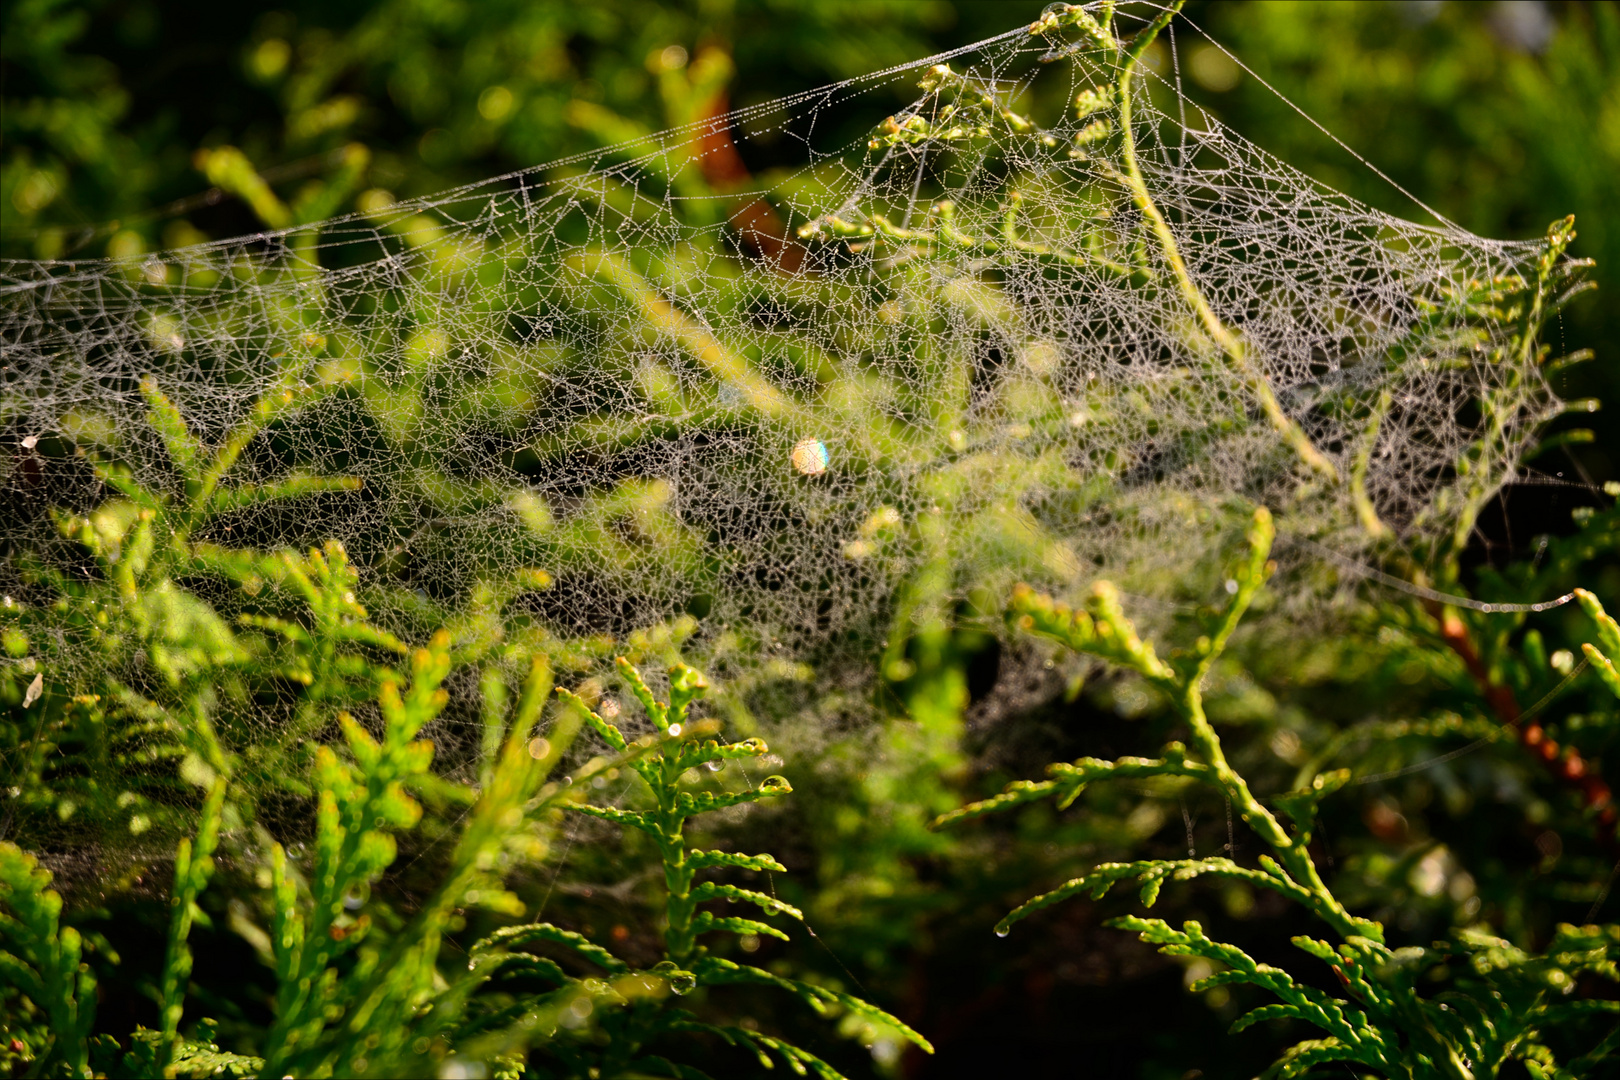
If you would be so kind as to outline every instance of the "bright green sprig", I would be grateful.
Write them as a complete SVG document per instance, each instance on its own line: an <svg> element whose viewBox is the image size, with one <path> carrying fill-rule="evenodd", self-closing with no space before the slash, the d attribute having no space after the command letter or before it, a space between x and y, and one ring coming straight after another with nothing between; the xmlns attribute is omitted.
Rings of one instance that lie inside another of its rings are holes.
<svg viewBox="0 0 1620 1080"><path fill-rule="evenodd" d="M159 1076L170 1063L179 1048L179 1025L184 1009L184 998L192 968L193 958L187 942L193 919L199 911L196 901L213 873L212 853L217 845L227 781L220 776L213 781L205 801L195 845L190 839L181 839L176 855L174 881L171 897L171 922L160 988L161 1040L155 1065Z"/></svg>
<svg viewBox="0 0 1620 1080"><path fill-rule="evenodd" d="M1269 551L1275 532L1269 512L1263 507L1255 511L1247 535L1247 551L1229 571L1232 587L1227 602L1187 656L1170 663L1160 659L1150 643L1143 642L1121 607L1116 588L1103 581L1094 586L1085 611L1077 612L1024 586L1015 591L1008 605L1008 620L1017 629L1053 640L1075 651L1093 655L1137 672L1165 693L1190 730L1190 750L1203 760L1189 764L1184 751L1176 750L1163 761L1130 766L1162 774L1190 776L1213 785L1232 801L1242 818L1269 845L1290 879L1305 888L1309 907L1341 933L1382 939L1382 929L1375 923L1349 915L1326 888L1300 837L1291 836L1250 790L1246 780L1228 764L1219 738L1204 713L1202 683L1269 573ZM1075 764L1081 785L1113 771L1082 762ZM1026 789L1010 794L1009 806L1035 796ZM1059 781L1052 790L1067 791Z"/></svg>
<svg viewBox="0 0 1620 1080"><path fill-rule="evenodd" d="M404 782L426 771L434 750L430 743L414 741L415 734L444 707L449 697L440 686L450 670L448 635L440 633L428 647L411 654L412 682L403 694L394 683L384 683L379 700L384 723L382 741L375 740L347 713L338 717L353 763L343 762L330 747L322 746L315 753L314 774L318 801L310 905L307 914L297 905L295 885L286 875L285 856L279 844L271 849L275 910L273 929L278 983L276 1020L267 1039L265 1075L283 1075L288 1065L313 1046L329 1022L328 1010L338 974L331 964L361 941L369 927L369 915L348 918L345 904L392 862L397 848L389 830L412 828L420 816L420 806L403 791Z"/></svg>
<svg viewBox="0 0 1620 1080"><path fill-rule="evenodd" d="M952 69L949 64L936 64L928 70L918 84L928 94L950 95L953 100L936 108L931 117L914 112L901 119L890 116L875 130L867 145L873 150L933 142L952 142L991 136L998 122L1014 132L1032 132L1036 127L1029 118L1011 109L995 91ZM1048 136L1044 139L1049 146L1056 143Z"/></svg>
<svg viewBox="0 0 1620 1080"><path fill-rule="evenodd" d="M1269 889L1310 907L1311 894L1292 880L1272 858L1262 857L1263 871L1242 867L1225 857L1181 860L1147 860L1128 863L1106 863L1050 892L1034 897L1004 917L996 926L997 934L1005 937L1015 923L1041 910L1076 896L1100 899L1117 883L1133 880L1139 883L1141 903L1149 907L1154 905L1165 881L1189 881L1201 876L1213 876L1244 881L1254 886Z"/></svg>
<svg viewBox="0 0 1620 1080"><path fill-rule="evenodd" d="M819 1058L776 1038L722 1025L710 1025L665 1004L666 994L685 995L706 986L733 984L768 986L787 992L820 1013L839 1007L930 1050L927 1040L893 1016L853 996L713 956L698 938L717 932L788 939L788 934L762 920L718 915L699 906L720 900L751 905L764 914L803 920L801 911L769 894L726 883L695 880L699 871L722 868L783 872L784 866L769 854L750 855L693 848L685 833L691 817L790 793L791 785L778 775L741 791L716 793L679 791L685 773L719 761L756 759L770 752L762 739L722 744L717 721L692 719L691 706L709 687L701 673L680 663L670 669L668 701L660 700L633 665L621 656L616 663L625 684L659 734L632 740L581 696L559 688L557 697L622 758L646 784L650 806L642 810L592 805L581 797L563 804L574 811L644 832L657 844L663 869L665 958L651 968L638 972L582 935L545 923L507 928L475 945L473 964L534 975L560 988L511 1007L501 1020L553 1007L559 996L582 992L585 980L566 975L555 963L512 951L526 943L539 942L558 947L609 976L617 1008L601 1021L610 1038L605 1051L590 1054L580 1047L548 1044L547 1052L576 1063L573 1067L601 1077L635 1074L652 1065L671 1075L700 1076L696 1069L641 1055L640 1046L658 1032L707 1032L749 1051L768 1066L772 1053L800 1075L810 1072L830 1080L839 1074ZM581 792L588 786L577 782L566 791Z"/></svg>
<svg viewBox="0 0 1620 1080"><path fill-rule="evenodd" d="M976 802L939 816L930 825L937 829L1050 797L1056 797L1060 809L1070 806L1089 784L1099 780L1172 776L1192 778L1208 782L1214 777L1209 767L1186 758L1184 746L1172 742L1165 749L1163 759L1127 757L1112 761L1084 757L1073 763L1055 763L1048 766L1048 773L1056 779L1043 782L1015 781L1002 793L989 799Z"/></svg>
<svg viewBox="0 0 1620 1080"><path fill-rule="evenodd" d="M1106 257L1096 250L1082 250L1030 240L1020 229L1017 215L1022 198L1011 192L1002 209L1002 224L999 234L977 235L966 232L957 223L955 202L945 199L928 210L928 222L918 229L898 226L882 213L872 213L852 222L836 214L819 217L801 227L797 234L802 240L825 236L844 240L850 252L860 252L868 243L888 243L934 254L946 251L972 252L1002 260L1014 255L1035 255L1069 265L1091 267L1109 277L1145 283L1154 279L1150 268L1129 266Z"/></svg>
<svg viewBox="0 0 1620 1080"><path fill-rule="evenodd" d="M177 1041L167 1067L160 1071L154 1069L145 1074L153 1077L208 1078L215 1080L231 1080L256 1076L264 1064L262 1058L222 1050L215 1041L217 1021L206 1018L198 1021L195 1038ZM134 1052L125 1055L123 1063L127 1068L133 1057L138 1057L144 1049L142 1035L155 1034L138 1031L131 1037L136 1046ZM155 1060L155 1051L150 1060Z"/></svg>
<svg viewBox="0 0 1620 1080"><path fill-rule="evenodd" d="M443 1033L454 1037L468 1000L494 971L473 964L443 991L435 991L437 957L455 911L464 905L474 905L511 916L525 913L521 901L503 887L502 870L507 843L534 814L554 804L556 798L535 800L538 787L579 731L577 718L566 715L553 724L538 756L531 748L531 736L551 688L551 671L543 655L532 658L529 672L479 796L462 831L443 884L375 962L360 966L366 976L348 980L339 996L352 1004L325 1055L337 1075L390 1075L419 1069L423 1054L410 1048Z"/></svg>
<svg viewBox="0 0 1620 1080"><path fill-rule="evenodd" d="M1620 658L1620 626L1605 612L1595 596L1586 590L1577 588L1575 595L1583 610L1597 625L1599 644L1583 643L1582 649L1601 681L1620 699L1620 675L1615 666L1615 658Z"/></svg>
<svg viewBox="0 0 1620 1080"><path fill-rule="evenodd" d="M1112 926L1138 933L1143 941L1156 945L1167 955L1199 957L1219 964L1226 968L1193 985L1194 993L1217 986L1245 983L1263 988L1282 1000L1280 1005L1266 1006L1242 1016L1233 1024L1234 1033L1264 1019L1287 1018L1302 1020L1328 1032L1328 1039L1311 1043L1313 1062L1350 1061L1403 1075L1399 1045L1391 1045L1368 1023L1365 1013L1314 988L1296 983L1286 971L1254 960L1237 947L1210 940L1196 921L1187 921L1179 932L1161 920L1127 916L1111 921ZM1277 1075L1299 1075L1283 1071Z"/></svg>
<svg viewBox="0 0 1620 1080"><path fill-rule="evenodd" d="M325 491L354 491L361 487L358 478L294 476L270 485L245 485L221 490L220 485L251 442L273 422L339 389L339 382L309 380L306 370L311 354L325 348L325 339L319 335L303 334L292 351L294 359L258 399L247 417L210 454L189 428L179 408L162 391L154 377L143 378L139 387L148 404L148 421L161 438L181 481L182 501L174 508L173 541L181 547L194 529L216 515L229 510ZM142 499L168 510L169 497L142 492Z"/></svg>
<svg viewBox="0 0 1620 1080"><path fill-rule="evenodd" d="M452 666L449 635L443 632L411 655L412 681L403 692L386 680L378 697L384 723L382 739L374 739L345 713L339 719L351 761L343 761L325 745L315 752L317 806L314 866L304 890L279 843L271 848L272 944L278 983L276 1022L269 1035L261 1075L400 1075L432 1070L426 1049L442 1039L457 1045L466 1033L469 1001L506 961L500 936L474 951L473 960L451 980L441 981L438 956L457 908L474 905L509 915L523 915L523 905L503 884L508 844L533 817L558 803L562 788L539 789L580 728L577 715L561 715L543 740L531 738L551 688L550 667L543 656L532 657L527 677L482 771L484 781L470 809L443 882L411 920L376 946L368 912L348 913L395 856L393 832L413 827L422 812L404 789L424 781L433 746L414 738L448 701L442 685Z"/></svg>
<svg viewBox="0 0 1620 1080"><path fill-rule="evenodd" d="M622 678L649 718L672 745L660 746L632 766L652 791L657 807L643 812L579 803L574 810L636 828L653 838L663 858L667 895L665 941L668 958L679 965L692 957L698 932L694 922L697 904L712 896L693 884L697 868L689 863L684 831L687 819L698 814L788 794L792 788L784 778L772 775L756 788L719 794L678 791L679 778L688 770L719 760L762 757L769 749L761 739L725 747L716 739L698 739L693 736L715 733L719 725L699 727L687 723L690 706L709 686L702 674L682 664L671 669L669 703L659 701L634 666L621 656L616 662ZM585 707L586 722L617 750L629 745L616 725ZM774 902L758 893L743 898L770 910ZM579 709L586 704L570 693L569 702ZM786 908L786 912L798 917L795 909Z"/></svg>
<svg viewBox="0 0 1620 1080"><path fill-rule="evenodd" d="M49 1048L37 1067L54 1066L70 1077L90 1077L88 1038L94 1019L96 981L88 965L82 962L83 940L74 927L59 925L63 899L51 888L52 874L39 867L35 858L6 840L0 843L0 972L44 1013L48 1023Z"/></svg>

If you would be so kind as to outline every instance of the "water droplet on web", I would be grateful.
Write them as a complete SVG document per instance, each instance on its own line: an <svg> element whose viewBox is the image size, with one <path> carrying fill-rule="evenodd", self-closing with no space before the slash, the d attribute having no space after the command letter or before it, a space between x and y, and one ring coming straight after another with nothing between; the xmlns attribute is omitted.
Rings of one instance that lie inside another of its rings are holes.
<svg viewBox="0 0 1620 1080"><path fill-rule="evenodd" d="M815 476L823 474L827 469L830 458L826 445L820 439L802 439L793 446L790 457L793 468L802 475Z"/></svg>
<svg viewBox="0 0 1620 1080"><path fill-rule="evenodd" d="M538 737L529 741L527 749L531 757L538 760L546 757L549 753L551 748L548 740L542 737Z"/></svg>
<svg viewBox="0 0 1620 1080"><path fill-rule="evenodd" d="M1239 583L1234 579L1228 579L1225 583L1225 590L1230 595L1235 595L1239 589Z"/></svg>
<svg viewBox="0 0 1620 1080"><path fill-rule="evenodd" d="M724 767L724 763L719 760L713 760L706 763L706 767L709 771L718 772Z"/></svg>

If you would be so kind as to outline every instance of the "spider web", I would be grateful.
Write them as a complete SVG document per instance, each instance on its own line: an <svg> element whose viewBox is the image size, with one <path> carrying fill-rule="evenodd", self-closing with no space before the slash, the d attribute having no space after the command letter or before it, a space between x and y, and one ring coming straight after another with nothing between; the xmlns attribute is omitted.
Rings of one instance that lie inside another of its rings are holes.
<svg viewBox="0 0 1620 1080"><path fill-rule="evenodd" d="M88 525L115 548L129 531L135 504L98 477L115 474L180 506L189 497L173 450L151 419L151 387L166 396L202 447L216 447L270 401L274 412L218 484L227 497L183 541L260 552L341 542L356 567L371 621L409 641L492 602L505 638L551 654L564 679L584 677L619 649L679 650L737 686L816 672L858 687L910 629L995 601L1017 579L1070 595L1107 576L1139 598L1181 600L1213 585L1194 574L1254 504L1271 506L1284 533L1356 558L1381 534L1420 554L1444 540L1508 477L1536 427L1559 409L1521 332L1542 245L1484 240L1448 223L1418 225L1377 212L1304 176L1180 98L1175 83L1141 67L1130 106L1136 168L1193 284L1242 356L1202 320L1132 184L1116 85L1120 60L1073 30L1016 31L963 50L425 199L370 205L349 217L129 260L0 264L0 423L7 443L8 602L46 611L53 598L25 568L39 563L94 577L63 533ZM726 189L716 162L766 134L796 144L803 164L765 188ZM92 685L108 654L66 620L44 643L46 679L66 694ZM894 85L921 83L916 101L856 144L829 143L830 119ZM169 585L252 645L237 617L264 610L252 595L180 573ZM247 727L280 723L285 710L221 696L215 707L251 712Z"/></svg>

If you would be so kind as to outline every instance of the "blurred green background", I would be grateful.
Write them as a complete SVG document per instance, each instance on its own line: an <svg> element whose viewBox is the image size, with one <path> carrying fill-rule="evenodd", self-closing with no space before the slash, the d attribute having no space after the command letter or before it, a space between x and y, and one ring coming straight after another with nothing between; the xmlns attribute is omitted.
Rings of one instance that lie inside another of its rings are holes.
<svg viewBox="0 0 1620 1080"><path fill-rule="evenodd" d="M1032 20L1043 3L593 0L589 3L449 0L332 0L279 5L6 0L0 20L0 257L87 258L177 246L348 211L379 195L423 195L956 47ZM791 962L870 984L876 997L908 1017L925 1016L940 1057L890 1065L920 1076L983 1075L1014 1064L1085 1063L1098 1075L1213 1076L1210 1048L1218 1046L1232 1075L1250 1075L1268 1059L1255 1041L1220 1041L1229 1015L1179 993L1184 976L1080 907L1001 944L986 929L1032 881L1067 867L1056 843L1128 852L1165 823L1140 819L1128 792L1094 819L1028 824L1027 836L955 846L916 827L929 814L958 804L962 789L1033 774L1051 758L1136 752L1156 746L1158 722L1087 724L1092 709L1128 713L1106 685L1071 707L1054 703L957 742L927 723L881 734L884 766L866 770L871 743L843 743L799 785L802 818L774 819L769 843L796 872L780 886L810 911L831 951L807 944ZM1560 393L1620 403L1620 127L1620 5L1613 4L1412 2L1190 3L1168 69L1194 101L1281 159L1378 208L1421 222L1424 211L1301 117L1272 87L1434 209L1482 236L1529 239L1572 212L1600 288L1566 312L1551 341L1556 354L1589 347L1595 358L1560 375ZM1377 843L1434 829L1476 870L1486 904L1550 857L1521 792L1479 811L1415 784L1379 816L1375 799L1333 824L1365 866L1384 858ZM1394 709L1395 695L1429 693L1420 650L1371 639L1272 643L1256 677L1331 724ZM1620 428L1597 413L1591 437L1531 462L1553 483L1510 488L1496 517L1483 523L1477 558L1498 565L1527 554L1535 534L1570 532L1569 510L1620 473ZM1254 761L1288 758L1272 734L1291 703L1256 706L1233 697L1231 723L1252 722ZM1211 920L1286 920L1236 893L1204 897ZM795 143L749 141L741 166L757 176L793 163ZM579 853L569 873L584 882L612 880L611 851ZM1227 838L1217 808L1193 806L1202 851ZM1415 934L1448 901L1408 896ZM952 657L975 683L978 645L957 639ZM854 139L882 113L829 116ZM1503 921L1546 922L1546 913L1517 911ZM902 105L903 82L872 110ZM1196 27L1228 47L1249 71L1209 44Z"/></svg>

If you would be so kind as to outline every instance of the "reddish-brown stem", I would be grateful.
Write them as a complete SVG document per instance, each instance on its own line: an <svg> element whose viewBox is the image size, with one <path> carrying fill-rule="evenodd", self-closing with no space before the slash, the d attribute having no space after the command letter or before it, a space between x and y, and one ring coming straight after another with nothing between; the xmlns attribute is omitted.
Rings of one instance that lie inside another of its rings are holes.
<svg viewBox="0 0 1620 1080"><path fill-rule="evenodd" d="M1522 711L1511 688L1494 681L1473 643L1467 627L1454 613L1443 611L1437 603L1430 602L1429 611L1440 623L1441 638L1461 659L1491 709L1502 723L1514 730L1521 745L1542 762L1552 776L1564 785L1581 791L1586 809L1594 813L1598 826L1598 841L1611 856L1620 855L1620 844L1615 837L1615 824L1619 817L1611 789L1603 779L1596 763L1587 761L1574 747L1560 746L1536 720L1522 723Z"/></svg>

